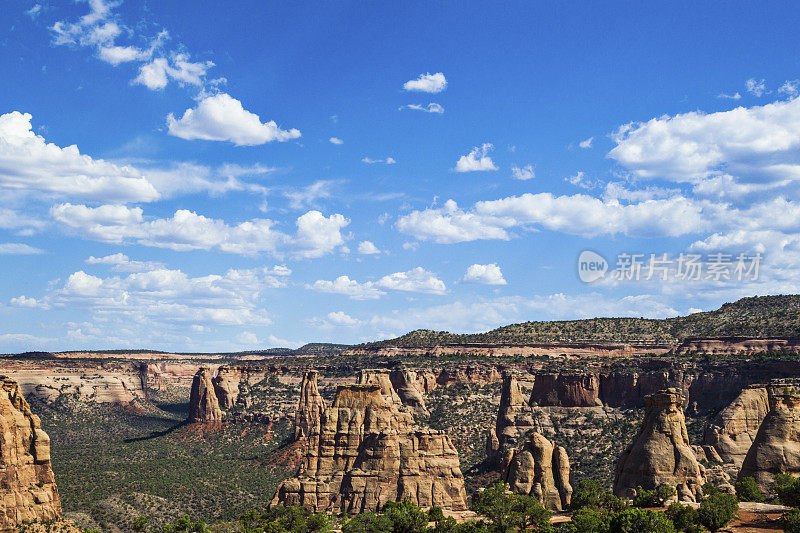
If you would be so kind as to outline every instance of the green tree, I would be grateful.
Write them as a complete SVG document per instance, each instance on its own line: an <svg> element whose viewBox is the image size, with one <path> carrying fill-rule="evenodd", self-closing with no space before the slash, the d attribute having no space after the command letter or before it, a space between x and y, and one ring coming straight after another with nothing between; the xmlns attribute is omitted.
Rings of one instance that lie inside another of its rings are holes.
<svg viewBox="0 0 800 533"><path fill-rule="evenodd" d="M550 519L551 513L542 507L540 503L533 496L525 495L510 494L505 483L500 482L495 484L476 495L473 502L473 510L489 519L489 530L493 533L505 533L511 531L532 529L534 531L546 531L550 529Z"/></svg>
<svg viewBox="0 0 800 533"><path fill-rule="evenodd" d="M720 493L710 496L702 502L698 510L699 523L711 531L716 531L722 528L736 516L738 511L738 501L735 496L727 494Z"/></svg>
<svg viewBox="0 0 800 533"><path fill-rule="evenodd" d="M424 512L414 503L410 499L405 499L401 502L390 501L385 504L382 510L383 514L392 521L392 533L422 533L426 528L429 521L428 514Z"/></svg>
<svg viewBox="0 0 800 533"><path fill-rule="evenodd" d="M692 507L678 502L673 502L667 509L665 514L673 523L676 529L680 531L690 531L695 529L699 523L699 518L698 511Z"/></svg>
<svg viewBox="0 0 800 533"><path fill-rule="evenodd" d="M210 530L202 520L194 521L188 516L185 515L180 517L171 523L164 526L164 533L209 533Z"/></svg>
<svg viewBox="0 0 800 533"><path fill-rule="evenodd" d="M762 502L766 498L753 477L747 476L740 480L735 484L736 494L737 498L741 501L754 502Z"/></svg>
<svg viewBox="0 0 800 533"><path fill-rule="evenodd" d="M382 514L368 513L363 513L357 515L345 522L342 528L342 533L386 533L392 531L393 524L389 518Z"/></svg>
<svg viewBox="0 0 800 533"><path fill-rule="evenodd" d="M572 521L568 526L569 532L580 533L609 533L610 521L613 513L607 511L596 507L583 507L573 512Z"/></svg>
<svg viewBox="0 0 800 533"><path fill-rule="evenodd" d="M613 515L610 521L610 525L609 529L610 533L675 533L675 527L665 514L651 510L636 508L628 508Z"/></svg>
<svg viewBox="0 0 800 533"><path fill-rule="evenodd" d="M668 500L676 494L676 489L670 486L661 484L653 490L645 490L638 486L633 502L633 506L642 508L657 507L663 506L666 502Z"/></svg>
<svg viewBox="0 0 800 533"><path fill-rule="evenodd" d="M773 489L776 493L780 501L785 505L792 507L800 507L800 479L787 474L775 474L773 481Z"/></svg>

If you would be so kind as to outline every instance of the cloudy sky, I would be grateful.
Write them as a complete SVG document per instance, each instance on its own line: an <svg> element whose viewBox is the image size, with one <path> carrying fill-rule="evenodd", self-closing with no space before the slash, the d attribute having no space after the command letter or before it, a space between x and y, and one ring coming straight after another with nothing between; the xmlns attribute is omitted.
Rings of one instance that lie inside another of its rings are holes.
<svg viewBox="0 0 800 533"><path fill-rule="evenodd" d="M359 342L395 336L420 327L470 333L517 321L612 316L665 317L713 308L746 295L798 292L800 259L800 77L797 37L800 9L792 2L731 2L700 7L696 2L509 2L494 5L474 2L202 2L64 1L7 0L0 28L0 206L0 353L39 349L124 348L212 351L299 345L308 341ZM587 285L578 275L578 256L590 249L608 262L608 274ZM681 257L699 259L702 274L683 277ZM612 276L617 265L644 263L637 276Z"/></svg>

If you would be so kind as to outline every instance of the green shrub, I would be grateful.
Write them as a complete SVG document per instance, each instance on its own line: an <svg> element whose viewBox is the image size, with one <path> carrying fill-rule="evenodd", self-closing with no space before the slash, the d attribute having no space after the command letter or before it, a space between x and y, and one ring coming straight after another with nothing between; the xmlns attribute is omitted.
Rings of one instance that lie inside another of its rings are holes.
<svg viewBox="0 0 800 533"><path fill-rule="evenodd" d="M785 505L792 507L800 507L800 479L794 477L788 474L775 474L773 481L773 489L776 493L780 501Z"/></svg>
<svg viewBox="0 0 800 533"><path fill-rule="evenodd" d="M675 496L676 492L675 488L667 485L660 485L651 491L638 487L633 502L633 506L641 508L656 507L662 507L671 497Z"/></svg>
<svg viewBox="0 0 800 533"><path fill-rule="evenodd" d="M570 532L579 533L608 533L609 529L610 513L599 508L591 507L584 507L575 511L572 516L572 521L569 528Z"/></svg>
<svg viewBox="0 0 800 533"><path fill-rule="evenodd" d="M702 493L703 491L704 496L708 497L715 494L721 493L721 490L716 486L710 482L705 482L701 487Z"/></svg>
<svg viewBox="0 0 800 533"><path fill-rule="evenodd" d="M737 498L741 501L754 502L762 502L766 498L753 477L747 476L742 479L735 484L736 494Z"/></svg>
<svg viewBox="0 0 800 533"><path fill-rule="evenodd" d="M428 514L424 512L414 503L410 499L405 499L401 502L388 501L383 507L382 512L392 523L392 533L422 533L427 526L429 519Z"/></svg>
<svg viewBox="0 0 800 533"><path fill-rule="evenodd" d="M676 531L674 526L664 513L640 508L628 508L613 515L610 521L609 533L673 533Z"/></svg>
<svg viewBox="0 0 800 533"><path fill-rule="evenodd" d="M699 515L697 510L692 507L674 501L667 509L665 515L671 520L678 531L690 531L697 527L699 523Z"/></svg>
<svg viewBox="0 0 800 533"><path fill-rule="evenodd" d="M384 515L372 513L364 513L355 516L343 524L342 529L342 533L384 533L391 532L393 524L389 518Z"/></svg>
<svg viewBox="0 0 800 533"><path fill-rule="evenodd" d="M508 494L506 483L499 482L475 495L473 502L473 510L479 514L487 517L490 521L489 528L490 532L504 533L518 529L524 530L543 531L551 529L549 521L551 513L545 509L541 505L534 497L527 495Z"/></svg>
<svg viewBox="0 0 800 533"><path fill-rule="evenodd" d="M723 527L737 515L738 507L738 501L735 496L727 494L720 493L710 496L702 502L698 511L699 522L705 527L713 532Z"/></svg>
<svg viewBox="0 0 800 533"><path fill-rule="evenodd" d="M189 516L181 516L170 524L165 525L163 529L164 533L209 533L210 530L202 520L193 521Z"/></svg>
<svg viewBox="0 0 800 533"><path fill-rule="evenodd" d="M800 533L800 509L795 508L788 512L783 515L782 520L783 531L787 533Z"/></svg>

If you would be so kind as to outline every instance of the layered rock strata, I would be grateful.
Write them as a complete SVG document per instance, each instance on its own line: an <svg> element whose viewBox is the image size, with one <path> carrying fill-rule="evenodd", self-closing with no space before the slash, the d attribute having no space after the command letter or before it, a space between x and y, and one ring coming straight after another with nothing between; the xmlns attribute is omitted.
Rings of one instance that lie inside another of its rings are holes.
<svg viewBox="0 0 800 533"><path fill-rule="evenodd" d="M616 495L626 498L632 497L638 487L649 490L663 484L676 488L679 501L697 502L702 496L701 486L706 482L704 470L698 462L689 441L682 408L684 397L680 389L669 388L647 397L645 417L637 434L630 445L621 455L617 463L613 490Z"/></svg>
<svg viewBox="0 0 800 533"><path fill-rule="evenodd" d="M565 448L557 446L540 434L532 431L528 433L516 447L508 450L503 460L502 477L509 484L510 490L518 494L527 494L535 496L542 505L551 510L560 511L568 507L571 499L572 489L570 482L570 463Z"/></svg>
<svg viewBox="0 0 800 533"><path fill-rule="evenodd" d="M40 521L53 521L61 518L61 504L52 469L50 457L50 439L41 426L39 417L33 414L18 385L15 381L3 377L0 389L0 531L16 531L22 524Z"/></svg>
<svg viewBox="0 0 800 533"><path fill-rule="evenodd" d="M403 402L392 384L390 377L390 371L385 369L366 369L359 370L358 379L358 385L375 385L379 386L381 394L389 403L399 407L403 405Z"/></svg>
<svg viewBox="0 0 800 533"><path fill-rule="evenodd" d="M201 367L194 376L191 390L188 422L213 422L222 420L223 416L215 390L211 370L205 367Z"/></svg>
<svg viewBox="0 0 800 533"><path fill-rule="evenodd" d="M460 470L458 454L447 435L442 432L414 427L412 414L403 411L384 394L379 384L340 385L332 405L324 410L318 430L312 429L305 446L304 455L298 474L280 485L271 505L299 505L316 512L357 513L379 509L388 501L397 501L407 498L421 506L435 506L456 511L467 510L463 476Z"/></svg>
<svg viewBox="0 0 800 533"><path fill-rule="evenodd" d="M764 419L769 411L769 401L767 387L763 385L754 385L744 389L738 397L712 420L704 435L704 444L713 448L721 461L727 463L733 463L736 468L741 468L744 459L753 442Z"/></svg>
<svg viewBox="0 0 800 533"><path fill-rule="evenodd" d="M771 383L768 389L769 411L765 417L742 464L738 479L752 476L763 490L769 491L775 474L800 474L800 391L792 383L782 387L780 383Z"/></svg>
<svg viewBox="0 0 800 533"><path fill-rule="evenodd" d="M298 440L309 437L312 433L318 435L320 431L320 424L323 413L325 409L325 402L318 390L318 386L317 382L318 374L316 371L312 370L305 373L302 380L300 390L300 397L295 417L293 439Z"/></svg>

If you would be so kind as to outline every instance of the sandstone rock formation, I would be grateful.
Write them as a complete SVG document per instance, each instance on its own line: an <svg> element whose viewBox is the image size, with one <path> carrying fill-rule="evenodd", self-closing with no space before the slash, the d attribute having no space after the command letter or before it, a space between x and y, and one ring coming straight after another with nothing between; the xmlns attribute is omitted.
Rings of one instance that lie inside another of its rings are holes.
<svg viewBox="0 0 800 533"><path fill-rule="evenodd" d="M415 414L426 417L429 416L422 394L415 384L417 380L416 373L403 368L399 368L391 371L389 377L392 385L404 405L411 409Z"/></svg>
<svg viewBox="0 0 800 533"><path fill-rule="evenodd" d="M558 374L542 373L536 375L530 401L540 406L587 407L602 406L603 403L600 398L600 377L594 373L572 374Z"/></svg>
<svg viewBox="0 0 800 533"><path fill-rule="evenodd" d="M218 370L217 375L213 380L214 391L219 403L220 408L224 410L230 409L234 407L239 395L239 384L241 377L241 372L226 366L220 366Z"/></svg>
<svg viewBox="0 0 800 533"><path fill-rule="evenodd" d="M560 446L556 446L540 434L532 431L525 435L519 445L507 452L503 461L502 476L513 492L520 494L529 494L535 496L543 506L549 509L559 511L566 509L571 500L572 488L570 484L570 466L566 450Z"/></svg>
<svg viewBox="0 0 800 533"><path fill-rule="evenodd" d="M325 408L325 402L318 390L317 379L318 375L316 371L312 370L305 373L302 380L300 390L300 397L295 417L293 439L298 440L303 438L307 438L312 434L319 434L321 418Z"/></svg>
<svg viewBox="0 0 800 533"><path fill-rule="evenodd" d="M752 444L761 425L769 410L769 403L767 387L763 385L754 385L744 389L738 397L712 420L705 433L704 442L707 446L712 446L722 461L728 463L733 463L737 469L741 467L745 457Z"/></svg>
<svg viewBox="0 0 800 533"><path fill-rule="evenodd" d="M365 369L359 371L358 384L363 385L376 385L380 387L381 395L390 403L398 407L403 405L401 398L395 390L390 379L390 371L385 369Z"/></svg>
<svg viewBox="0 0 800 533"><path fill-rule="evenodd" d="M752 475L763 490L769 491L774 475L778 473L800 474L800 391L792 385L781 386L773 382L768 389L769 409L744 460L739 475L739 479Z"/></svg>
<svg viewBox="0 0 800 533"><path fill-rule="evenodd" d="M649 490L663 484L676 488L679 501L698 501L702 496L701 486L705 481L704 471L697 461L689 441L682 408L684 397L681 389L669 388L647 397L645 417L639 430L632 443L621 455L617 464L614 483L614 493L621 497L632 497L638 487Z"/></svg>
<svg viewBox="0 0 800 533"><path fill-rule="evenodd" d="M517 380L517 374L513 371L504 371L500 405L495 429L500 450L508 445L515 446L519 438L530 430L535 428L532 411L521 390Z"/></svg>
<svg viewBox="0 0 800 533"><path fill-rule="evenodd" d="M388 501L407 498L421 506L434 506L457 511L467 509L463 476L460 470L458 454L447 435L442 432L414 427L412 414L401 410L385 395L379 384L341 385L332 405L324 410L318 432L312 429L305 447L303 460L297 476L283 482L270 505L300 505L315 512L354 513L377 510Z"/></svg>
<svg viewBox="0 0 800 533"><path fill-rule="evenodd" d="M0 531L15 531L21 524L37 521L49 521L61 519L61 504L50 461L50 439L41 427L39 417L31 413L29 406L16 382L2 376L0 390Z"/></svg>
<svg viewBox="0 0 800 533"><path fill-rule="evenodd" d="M190 398L189 413L189 422L211 422L220 421L223 416L213 384L211 370L205 367L201 367L195 375L193 380Z"/></svg>

